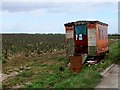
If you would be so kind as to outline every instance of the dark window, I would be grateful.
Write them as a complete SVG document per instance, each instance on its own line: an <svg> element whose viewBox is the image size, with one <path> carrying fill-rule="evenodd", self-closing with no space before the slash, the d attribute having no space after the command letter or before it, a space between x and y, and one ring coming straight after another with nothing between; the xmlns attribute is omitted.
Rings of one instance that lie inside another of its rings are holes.
<svg viewBox="0 0 120 90"><path fill-rule="evenodd" d="M105 29L105 39L107 39L107 29Z"/></svg>
<svg viewBox="0 0 120 90"><path fill-rule="evenodd" d="M101 31L99 27L98 28L98 39L100 40L101 39L100 32Z"/></svg>
<svg viewBox="0 0 120 90"><path fill-rule="evenodd" d="M107 35L106 28L103 28L102 31L102 39L106 39Z"/></svg>
<svg viewBox="0 0 120 90"><path fill-rule="evenodd" d="M104 29L102 29L102 39L104 39Z"/></svg>
<svg viewBox="0 0 120 90"><path fill-rule="evenodd" d="M105 39L107 39L107 29L105 27Z"/></svg>

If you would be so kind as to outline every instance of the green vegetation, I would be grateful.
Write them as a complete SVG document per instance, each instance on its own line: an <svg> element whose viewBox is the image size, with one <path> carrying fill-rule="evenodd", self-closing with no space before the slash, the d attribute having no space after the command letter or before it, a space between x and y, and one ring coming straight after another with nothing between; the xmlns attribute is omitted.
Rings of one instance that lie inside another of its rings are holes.
<svg viewBox="0 0 120 90"><path fill-rule="evenodd" d="M60 88L67 88L65 87L70 88L91 88L95 87L98 82L100 81L100 77L101 77L99 73L95 71L94 71L91 69L87 68L83 68L83 69L80 74L74 75L75 76L68 78L70 79L67 79L62 82L55 84L55 86L53 87Z"/></svg>
<svg viewBox="0 0 120 90"><path fill-rule="evenodd" d="M110 48L110 53L109 53L104 61L104 63L102 64L99 63L98 65L94 65L90 67L83 66L83 68L81 72L81 73L75 75L75 74L70 73L67 69L63 72L58 74L59 73L55 74L57 73L50 75L47 76L49 77L44 77L44 79L43 80L39 79L36 80L31 84L26 87L32 88L47 87L63 88L79 88L77 87L82 88L94 88L100 80L101 77L100 72L102 71L111 64L113 63L117 63L120 58L118 54L118 50L120 47L118 47L118 45L119 41L118 41L114 42L114 43L110 45L109 50Z"/></svg>
<svg viewBox="0 0 120 90"><path fill-rule="evenodd" d="M102 71L111 64L114 63L118 63L118 60L120 60L120 56L118 55L118 51L120 48L119 44L120 44L119 40L115 41L111 41L111 43L109 46L109 51L110 51L106 56L106 57L103 64L99 63L97 65L93 65L89 67L84 65L80 73L79 74L75 74L70 71L66 66L67 65L69 61L68 57L66 57L66 53L64 47L65 49L64 42L64 35L55 35L55 36L51 34L50 37L49 36L47 37L43 35L43 36L47 38L47 41L41 40L41 42L47 43L51 42L51 44L47 44L52 47L47 49L50 49L48 50L56 49L56 51L54 52L52 51L48 53L38 54L34 56L22 57L23 56L17 57L15 57L11 59L5 59L4 63L3 64L3 73L7 73L8 74L16 69L20 68L21 64L23 66L28 66L31 68L28 70L24 70L24 68L22 72L19 71L18 73L19 73L16 77L12 77L2 83L4 88L9 88L18 85L24 85L23 88L65 88L94 88L98 83L102 77L101 78L100 72ZM40 41L34 41L37 39L33 37L37 37L38 40L38 38L43 37L38 35L34 36L30 36L28 35L29 38L25 39L25 46L28 45L28 41L29 42L34 46L36 46L36 43ZM13 48L21 47L21 49L17 51L20 52L20 50L24 50L24 47L20 46L15 46L17 45L16 42L19 43L18 40L20 40L20 37L23 38L27 37L25 36L16 36L12 35L14 41L14 37L16 37L16 38L12 47ZM51 37L53 39L56 37L59 37L59 39L55 41L54 40L50 40L48 39ZM29 51L33 50L35 54L35 51L38 49L33 48L29 48L28 51L31 50ZM9 41L8 37L10 38L9 34L8 36L7 36L2 40L7 40ZM12 49L6 49L9 51L9 55L13 52ZM44 49L40 49L40 52L45 50L46 46L43 45ZM55 43L56 47L52 46L52 42L53 44ZM59 47L59 44L64 46ZM60 68L63 68L63 70L60 70Z"/></svg>
<svg viewBox="0 0 120 90"><path fill-rule="evenodd" d="M33 73L30 71L25 71L23 72L18 74L18 76L25 77L31 77Z"/></svg>
<svg viewBox="0 0 120 90"><path fill-rule="evenodd" d="M28 57L31 53L34 54L40 54L48 52L51 52L57 50L65 49L65 43L64 45L65 39L65 35L63 34L2 34L2 49L3 57L6 59L11 56L15 55L16 54L24 54L24 56Z"/></svg>
<svg viewBox="0 0 120 90"><path fill-rule="evenodd" d="M38 88L43 87L48 88L46 87L61 88L94 88L100 80L101 78L100 72L104 70L106 68L111 64L113 63L117 63L120 58L118 54L118 50L120 47L118 47L118 45L119 41L117 41L115 42L114 43L110 45L109 50L110 48L110 53L109 53L104 61L104 63L102 64L99 63L99 64L91 66L92 67L83 66L83 68L81 72L82 73L76 74L72 74L71 71L70 73L68 69L65 69L65 71L61 73L57 73L57 74L55 73L51 75L45 76L47 77L43 76L44 78L45 79L40 78L36 80L31 84L25 87L34 88Z"/></svg>

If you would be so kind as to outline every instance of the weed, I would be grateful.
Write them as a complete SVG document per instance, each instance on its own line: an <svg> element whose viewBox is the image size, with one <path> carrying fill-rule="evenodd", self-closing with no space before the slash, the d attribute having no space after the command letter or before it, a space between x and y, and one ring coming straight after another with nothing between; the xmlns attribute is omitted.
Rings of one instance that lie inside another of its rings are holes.
<svg viewBox="0 0 120 90"><path fill-rule="evenodd" d="M34 74L30 71L25 71L20 73L16 76L26 77L30 77Z"/></svg>
<svg viewBox="0 0 120 90"><path fill-rule="evenodd" d="M2 64L8 63L7 62L4 58L2 61Z"/></svg>

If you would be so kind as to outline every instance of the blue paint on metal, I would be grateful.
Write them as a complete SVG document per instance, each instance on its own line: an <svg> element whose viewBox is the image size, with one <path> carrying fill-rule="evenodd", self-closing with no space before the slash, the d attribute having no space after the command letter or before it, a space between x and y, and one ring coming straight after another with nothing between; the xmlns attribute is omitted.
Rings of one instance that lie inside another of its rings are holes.
<svg viewBox="0 0 120 90"><path fill-rule="evenodd" d="M75 31L77 35L82 34L86 35L86 28L87 30L86 25L76 25L75 27Z"/></svg>

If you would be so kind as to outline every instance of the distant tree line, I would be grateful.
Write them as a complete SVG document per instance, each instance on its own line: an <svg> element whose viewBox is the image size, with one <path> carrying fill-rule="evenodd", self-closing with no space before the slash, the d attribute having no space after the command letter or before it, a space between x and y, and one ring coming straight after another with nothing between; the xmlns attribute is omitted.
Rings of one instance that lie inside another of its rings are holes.
<svg viewBox="0 0 120 90"><path fill-rule="evenodd" d="M108 36L120 36L120 34L116 33L117 34L108 34Z"/></svg>

